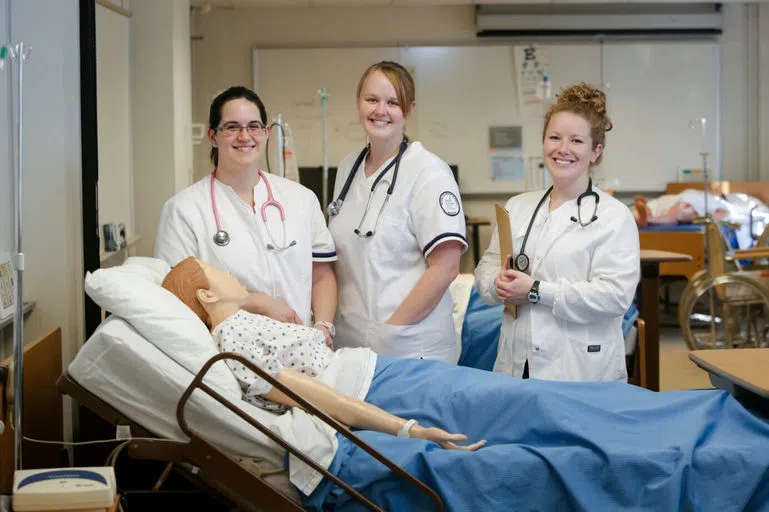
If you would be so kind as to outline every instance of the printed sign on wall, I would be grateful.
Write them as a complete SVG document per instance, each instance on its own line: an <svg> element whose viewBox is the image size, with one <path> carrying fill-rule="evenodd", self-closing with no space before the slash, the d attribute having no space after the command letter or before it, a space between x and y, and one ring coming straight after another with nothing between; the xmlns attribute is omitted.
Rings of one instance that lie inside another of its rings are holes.
<svg viewBox="0 0 769 512"><path fill-rule="evenodd" d="M519 105L519 112L523 114L527 106L540 105L549 95L546 90L549 86L549 66L547 48L533 44L526 46L514 46L514 55Z"/></svg>

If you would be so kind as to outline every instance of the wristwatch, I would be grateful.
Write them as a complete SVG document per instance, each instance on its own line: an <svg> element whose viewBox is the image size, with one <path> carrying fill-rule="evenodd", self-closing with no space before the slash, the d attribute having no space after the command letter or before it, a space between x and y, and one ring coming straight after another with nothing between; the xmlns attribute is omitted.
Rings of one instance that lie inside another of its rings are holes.
<svg viewBox="0 0 769 512"><path fill-rule="evenodd" d="M540 299L539 288L540 282L539 280L535 280L531 288L528 293L528 300L533 304L539 303Z"/></svg>
<svg viewBox="0 0 769 512"><path fill-rule="evenodd" d="M328 330L331 337L335 337L335 327L333 323L326 321L317 321L314 323L314 327L316 327L320 326L324 327Z"/></svg>

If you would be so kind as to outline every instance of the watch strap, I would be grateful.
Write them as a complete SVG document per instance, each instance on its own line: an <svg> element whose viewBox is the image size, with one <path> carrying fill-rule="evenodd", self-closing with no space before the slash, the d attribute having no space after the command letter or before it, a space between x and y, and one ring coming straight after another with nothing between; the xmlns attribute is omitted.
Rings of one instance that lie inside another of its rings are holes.
<svg viewBox="0 0 769 512"><path fill-rule="evenodd" d="M413 426L417 424L417 420L413 419L409 419L404 425L397 433L397 438L410 438L410 430Z"/></svg>
<svg viewBox="0 0 769 512"><path fill-rule="evenodd" d="M318 326L324 327L328 330L330 335L333 337L335 336L335 327L333 323L326 321L317 321L314 323L314 327L320 327Z"/></svg>

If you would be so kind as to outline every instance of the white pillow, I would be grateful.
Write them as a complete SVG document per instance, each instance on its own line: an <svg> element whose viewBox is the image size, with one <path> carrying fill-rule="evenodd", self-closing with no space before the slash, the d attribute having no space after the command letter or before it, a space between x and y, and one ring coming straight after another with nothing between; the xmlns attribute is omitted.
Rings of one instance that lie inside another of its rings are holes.
<svg viewBox="0 0 769 512"><path fill-rule="evenodd" d="M156 258L144 257L138 257L134 256L126 259L122 266L126 271L133 271L146 276L153 282L160 285L171 269L168 263L164 260Z"/></svg>
<svg viewBox="0 0 769 512"><path fill-rule="evenodd" d="M164 353L190 371L197 374L205 362L218 353L214 340L204 323L183 303L169 291L161 287L162 278L158 278L168 266L152 258L131 258L120 266L100 269L86 275L85 290L91 299L104 309L126 320L145 338ZM240 386L226 364L217 363L208 372L204 381L222 392L240 394Z"/></svg>

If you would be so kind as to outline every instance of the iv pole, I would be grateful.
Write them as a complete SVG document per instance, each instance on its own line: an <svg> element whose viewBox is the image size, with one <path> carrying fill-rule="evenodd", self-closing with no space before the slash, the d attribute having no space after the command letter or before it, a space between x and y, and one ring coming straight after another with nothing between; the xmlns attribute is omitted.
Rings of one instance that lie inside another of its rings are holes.
<svg viewBox="0 0 769 512"><path fill-rule="evenodd" d="M282 114L278 114L277 119L274 123L277 129L278 135L277 145L278 163L278 175L281 177L285 177L285 131L283 118Z"/></svg>
<svg viewBox="0 0 769 512"><path fill-rule="evenodd" d="M326 212L326 208L329 203L328 196L328 175L329 171L328 162L328 144L327 121L327 108L328 94L326 88L322 88L318 91L321 97L322 113L322 132L323 156L322 179L322 208L323 212Z"/></svg>
<svg viewBox="0 0 769 512"><path fill-rule="evenodd" d="M17 90L18 100L16 105L16 149L14 157L14 178L13 182L14 226L14 234L11 256L15 277L15 305L13 319L13 358L14 396L13 419L15 466L16 470L22 469L23 410L23 287L24 255L22 251L23 172L23 83L24 65L30 53L30 47L26 46L23 41L11 46L5 46L0 49L0 59L5 57L6 51L11 61L18 64L17 83Z"/></svg>

